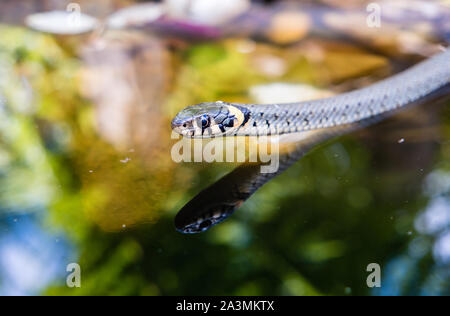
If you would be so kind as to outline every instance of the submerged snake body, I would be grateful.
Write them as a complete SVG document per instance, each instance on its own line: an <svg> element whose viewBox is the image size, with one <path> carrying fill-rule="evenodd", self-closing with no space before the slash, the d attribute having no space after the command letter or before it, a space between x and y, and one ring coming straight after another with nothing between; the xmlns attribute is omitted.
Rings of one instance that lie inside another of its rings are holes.
<svg viewBox="0 0 450 316"><path fill-rule="evenodd" d="M333 128L320 129L309 132L307 137L297 143L291 144L292 147L285 153L280 155L278 172L272 173L262 173L260 168L263 163L251 164L243 164L201 192L196 196L179 211L175 219L175 225L177 230L183 233L196 233L203 232L215 225L220 223L226 219L260 188L265 184L271 180L284 172L292 165L320 144L335 137L355 131L377 120L370 119L368 121L364 121L348 125L343 125ZM450 92L450 86L448 85L443 89L441 89L420 100L419 104L423 102L438 102L443 97L446 99ZM422 120L427 114L418 112Z"/></svg>
<svg viewBox="0 0 450 316"><path fill-rule="evenodd" d="M179 113L172 122L172 128L177 132L185 136L195 138L205 138L223 136L246 136L279 135L340 126L380 117L418 101L450 83L450 48L445 51L401 73L367 87L326 99L288 104L272 104L266 105L226 103L221 101L190 106Z"/></svg>
<svg viewBox="0 0 450 316"><path fill-rule="evenodd" d="M243 164L212 185L201 192L180 210L175 218L175 227L179 232L188 234L199 233L207 230L213 226L220 223L226 219L262 186L275 177L281 174L293 164L301 158L319 143L333 137L355 129L356 125L350 125L337 128L332 128L315 132L301 143L294 145L293 149L280 157L279 168L276 173L260 173L261 164Z"/></svg>

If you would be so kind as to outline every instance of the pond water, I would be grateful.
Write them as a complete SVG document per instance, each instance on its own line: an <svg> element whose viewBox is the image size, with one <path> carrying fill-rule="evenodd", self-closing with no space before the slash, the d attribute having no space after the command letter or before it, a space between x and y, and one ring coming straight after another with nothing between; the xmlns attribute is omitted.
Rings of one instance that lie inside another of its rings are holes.
<svg viewBox="0 0 450 316"><path fill-rule="evenodd" d="M0 294L99 295L411 295L449 294L450 234L450 112L449 101L434 101L403 112L379 124L327 141L259 190L226 221L201 234L185 235L176 231L173 221L178 211L197 194L234 169L237 163L175 163L170 150L177 140L171 138L170 120L186 105L209 101L252 102L272 96L268 84L278 83L296 98L305 92L297 84L320 87L323 93L346 91L376 81L405 66L390 62L389 58L346 43L311 39L285 48L238 38L208 43L188 44L136 32L110 31L101 38L71 42L14 27L0 26L0 94L2 98L0 116ZM66 287L67 266L77 262L82 270L82 288ZM381 288L368 288L366 281L371 262L381 266Z"/></svg>

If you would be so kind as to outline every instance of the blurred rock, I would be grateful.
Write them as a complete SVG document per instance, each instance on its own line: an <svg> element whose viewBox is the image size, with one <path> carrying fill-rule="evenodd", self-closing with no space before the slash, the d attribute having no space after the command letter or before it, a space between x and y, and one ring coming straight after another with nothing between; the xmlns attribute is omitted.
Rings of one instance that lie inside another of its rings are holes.
<svg viewBox="0 0 450 316"><path fill-rule="evenodd" d="M65 11L71 1L50 0L28 0L24 1L10 0L2 0L0 3L0 20L2 23L15 24L22 24L27 16L31 14L59 10ZM104 18L125 4L130 2L127 0L98 0L94 1L84 0L78 0L73 2L80 5L82 13L94 16L98 18Z"/></svg>
<svg viewBox="0 0 450 316"><path fill-rule="evenodd" d="M167 130L166 125L161 116L161 104L168 90L172 73L169 53L161 41L151 36L135 32L108 31L104 36L95 40L83 50L82 57L86 65L83 75L82 88L84 95L93 101L96 106L96 118L99 133L112 144L120 149L133 148L137 146L142 149L148 150L160 143L162 129Z"/></svg>
<svg viewBox="0 0 450 316"><path fill-rule="evenodd" d="M321 2L327 5L334 7L342 8L347 9L363 8L364 7L368 4L374 1L370 0L348 0L344 1L340 0L321 0Z"/></svg>
<svg viewBox="0 0 450 316"><path fill-rule="evenodd" d="M424 22L427 24L417 22L409 28L407 23L394 22L393 20L382 20L380 27L369 27L367 23L367 12L346 11L348 12L330 12L324 16L324 24L334 32L338 32L344 34L345 36L366 44L384 52L406 54L430 56L439 51L439 47L433 43L430 37L437 36L439 32L429 32L434 29L431 24ZM407 21L408 17L405 10L402 17L396 19L399 21Z"/></svg>
<svg viewBox="0 0 450 316"><path fill-rule="evenodd" d="M66 11L50 11L50 12L30 14L26 19L25 23L28 27L34 30L50 34L67 35L77 35L91 32L95 30L99 23L97 19L88 15L81 13Z"/></svg>
<svg viewBox="0 0 450 316"><path fill-rule="evenodd" d="M247 11L250 6L250 0L233 0L221 1L199 0L164 0L169 16L177 18L186 19L202 24L213 25L219 25L224 23Z"/></svg>
<svg viewBox="0 0 450 316"><path fill-rule="evenodd" d="M161 4L151 3L147 3L143 4L138 4L123 8L112 14L108 19L108 27L115 29L138 26L154 21L161 17L165 12L164 8Z"/></svg>
<svg viewBox="0 0 450 316"><path fill-rule="evenodd" d="M156 221L161 214L160 210L171 185L174 165L170 158L170 121L163 115L162 106L172 80L172 68L171 57L164 43L155 37L138 32L109 30L103 36L92 41L82 51L81 55L85 65L81 75L82 95L92 101L94 108L94 116L96 130L100 138L80 146L79 155L85 210L89 217L105 231L122 231L139 224Z"/></svg>
<svg viewBox="0 0 450 316"><path fill-rule="evenodd" d="M334 94L330 91L318 89L312 86L303 84L277 83L270 84L260 85L255 86L250 89L250 96L256 103L267 104L267 103L272 104L287 103L318 99L329 97Z"/></svg>
<svg viewBox="0 0 450 316"><path fill-rule="evenodd" d="M295 12L285 11L287 12L282 12L275 15L268 30L266 34L271 41L278 44L287 44L296 42L300 40L306 36L309 32L311 27L311 21L308 15L304 14L300 12Z"/></svg>
<svg viewBox="0 0 450 316"><path fill-rule="evenodd" d="M257 71L262 74L268 77L280 77L286 74L288 67L286 61L282 58L276 56L270 55L266 55L260 54L262 55L256 56L252 59L252 64Z"/></svg>

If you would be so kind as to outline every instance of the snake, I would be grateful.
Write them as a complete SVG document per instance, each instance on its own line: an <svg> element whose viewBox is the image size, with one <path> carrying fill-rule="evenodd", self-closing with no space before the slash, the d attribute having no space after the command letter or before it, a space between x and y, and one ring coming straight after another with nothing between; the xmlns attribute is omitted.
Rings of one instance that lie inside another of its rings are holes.
<svg viewBox="0 0 450 316"><path fill-rule="evenodd" d="M299 142L292 144L292 148L279 157L279 169L274 173L261 173L260 169L261 163L246 163L241 165L210 186L203 190L187 203L177 214L175 218L175 226L178 231L185 234L194 234L203 232L220 223L228 218L248 199L265 184L283 173L295 163L307 154L314 149L318 148L318 144L323 144L328 140L357 130L375 121L370 121L338 126L334 128L320 129L310 132L308 136ZM420 101L417 105L424 103L440 103L437 101L445 101L450 92L450 88L448 85L446 88L438 90ZM427 115L418 111L415 115L421 115L421 117L426 119ZM426 111L425 108L420 111Z"/></svg>
<svg viewBox="0 0 450 316"><path fill-rule="evenodd" d="M173 129L182 135L192 138L210 138L220 136L249 136L269 134L276 135L309 131L308 137L303 141L295 145L293 149L280 157L280 166L277 172L272 174L261 174L259 164L244 164L200 193L182 208L175 218L175 226L178 231L188 234L203 232L224 221L254 193L267 182L282 173L318 144L329 139L377 122L402 109L444 96L448 96L450 92L450 49L415 66L404 72L364 88L330 98L313 101L287 104L257 105L240 104L219 102L205 103L187 107L178 114L172 123Z"/></svg>
<svg viewBox="0 0 450 316"><path fill-rule="evenodd" d="M219 101L202 103L188 106L179 112L170 123L173 131L187 138L198 139L245 136L273 136L305 134L306 138L294 145L293 149L280 157L280 166L277 172L269 174L260 173L260 164L245 163L215 183L205 189L187 203L175 216L175 228L182 233L191 234L203 232L224 221L262 186L283 172L319 144L327 140L383 120L407 108L441 96L448 97L450 92L450 48L444 50L404 71L365 87L324 99L283 104L254 104L234 103Z"/></svg>
<svg viewBox="0 0 450 316"><path fill-rule="evenodd" d="M287 104L241 104L218 101L189 106L180 112L172 122L172 127L175 132L190 138L209 138L218 137L280 135L292 133L313 132L310 136L289 153L281 157L279 170L273 174L260 174L259 165L246 164L239 167L210 187L203 191L188 203L175 217L175 226L178 231L191 234L205 231L226 219L262 186L274 177L283 172L312 148L325 140L381 120L406 107L421 103L441 95L447 96L450 90L450 49L422 62L401 73L364 88L325 99Z"/></svg>
<svg viewBox="0 0 450 316"><path fill-rule="evenodd" d="M268 136L302 132L339 126L384 117L424 98L434 92L449 84L450 80L450 48L445 51L422 62L405 71L369 86L333 97L317 100L285 104L251 104L229 103L221 101L203 103L187 107L177 114L171 124L173 130L181 135L192 138L207 138L229 136Z"/></svg>
<svg viewBox="0 0 450 316"><path fill-rule="evenodd" d="M279 169L273 173L262 173L260 168L263 163L244 163L222 178L203 190L187 203L177 214L175 218L175 228L180 232L184 234L194 234L204 232L227 219L248 199L263 186L270 181L283 173L304 156L314 149L317 149L319 144L323 144L328 140L357 130L376 121L370 120L347 125L343 125L333 128L319 129L308 133L308 136L301 141L291 144L291 148L279 157ZM429 103L440 103L437 101L446 101L450 93L450 85L443 88L421 100L416 104ZM419 111L416 114L426 119L427 115Z"/></svg>
<svg viewBox="0 0 450 316"><path fill-rule="evenodd" d="M228 218L248 199L261 187L275 177L281 174L318 144L328 139L345 133L355 129L357 125L350 125L316 131L302 142L294 145L294 148L280 157L279 168L276 173L261 173L260 168L261 164L255 163L246 163L238 167L234 170L209 187L202 191L184 206L177 214L175 218L175 226L178 231L185 234L194 234L203 232L220 223Z"/></svg>

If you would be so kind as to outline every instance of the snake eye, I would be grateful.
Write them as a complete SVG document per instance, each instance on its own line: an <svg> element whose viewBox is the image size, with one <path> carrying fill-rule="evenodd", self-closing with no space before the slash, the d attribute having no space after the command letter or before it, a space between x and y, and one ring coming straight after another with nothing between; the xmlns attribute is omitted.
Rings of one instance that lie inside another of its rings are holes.
<svg viewBox="0 0 450 316"><path fill-rule="evenodd" d="M208 128L210 125L210 120L208 116L205 115L201 117L201 124L202 128Z"/></svg>

